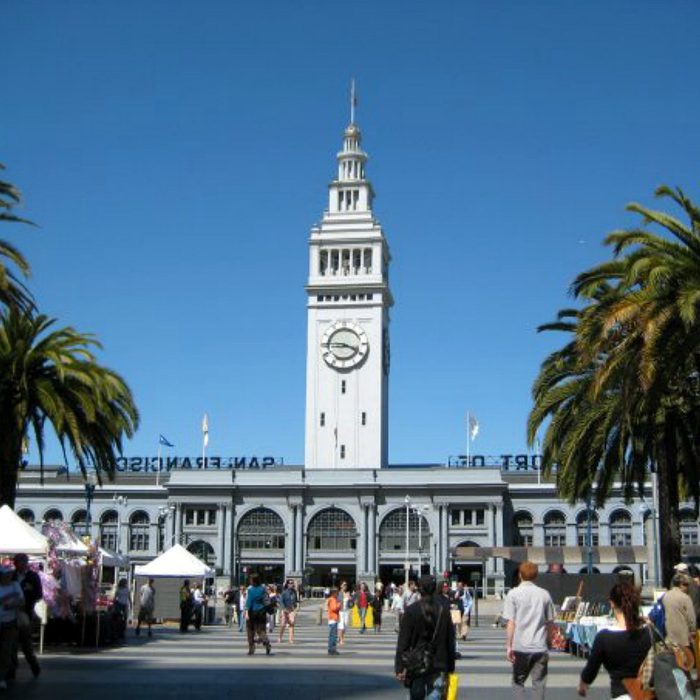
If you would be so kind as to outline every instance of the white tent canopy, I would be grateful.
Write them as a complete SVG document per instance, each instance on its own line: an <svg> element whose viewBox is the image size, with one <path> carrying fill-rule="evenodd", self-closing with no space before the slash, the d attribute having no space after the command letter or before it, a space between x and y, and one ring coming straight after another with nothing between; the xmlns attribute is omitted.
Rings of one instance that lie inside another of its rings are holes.
<svg viewBox="0 0 700 700"><path fill-rule="evenodd" d="M64 555L83 556L88 554L89 548L70 528L61 529L59 540L56 544L56 550L58 554Z"/></svg>
<svg viewBox="0 0 700 700"><path fill-rule="evenodd" d="M175 545L152 561L145 565L135 567L135 576L157 577L206 578L214 576L215 571L179 544Z"/></svg>
<svg viewBox="0 0 700 700"><path fill-rule="evenodd" d="M8 554L25 553L29 555L46 555L48 550L48 539L24 521L7 505L3 505L0 509L0 554Z"/></svg>
<svg viewBox="0 0 700 700"><path fill-rule="evenodd" d="M129 563L129 558L122 555L105 549L100 546L99 551L102 565L108 567L127 568Z"/></svg>

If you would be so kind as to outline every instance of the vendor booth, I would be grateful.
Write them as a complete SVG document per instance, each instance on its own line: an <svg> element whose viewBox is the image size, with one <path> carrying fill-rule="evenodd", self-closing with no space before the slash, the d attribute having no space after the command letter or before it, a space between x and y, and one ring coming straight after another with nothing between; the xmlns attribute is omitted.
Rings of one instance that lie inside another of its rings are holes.
<svg viewBox="0 0 700 700"><path fill-rule="evenodd" d="M179 596L179 590L185 580L189 580L190 584L200 583L206 591L206 580L214 577L215 570L199 559L179 544L175 545L149 563L135 568L136 584L136 589L134 597L134 615L138 615L139 602L138 590L150 577L158 580L155 585L156 593L156 601L154 614L155 618L174 620L180 617Z"/></svg>

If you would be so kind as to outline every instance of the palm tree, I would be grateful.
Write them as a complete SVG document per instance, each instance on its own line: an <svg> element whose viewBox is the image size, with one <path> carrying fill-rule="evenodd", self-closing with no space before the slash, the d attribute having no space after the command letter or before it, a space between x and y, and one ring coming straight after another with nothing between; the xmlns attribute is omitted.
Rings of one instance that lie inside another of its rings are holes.
<svg viewBox="0 0 700 700"><path fill-rule="evenodd" d="M550 419L545 438L544 462L547 469L557 464L557 479L562 495L572 500L580 499L595 481L597 502L603 503L615 478L621 479L627 497L642 489L650 466L658 471L660 540L664 578L670 574L673 563L679 559L678 505L687 498L700 501L699 445L700 391L700 325L697 312L700 301L700 216L697 207L680 191L663 187L656 191L659 196L670 197L689 215L690 227L662 212L651 211L635 203L627 208L642 215L645 224L659 224L667 235L657 235L643 228L615 232L606 239L615 249L615 258L577 277L572 292L587 305L580 309L562 313L558 323L545 325L540 330L569 330L573 335L572 342L546 359L533 388L534 405L527 425L531 444L540 425Z"/></svg>
<svg viewBox="0 0 700 700"><path fill-rule="evenodd" d="M18 278L16 274L3 263L3 259L15 266L24 277L29 276L30 270L28 262L17 249L5 240L0 240L0 304L7 306L14 306L26 310L33 308L33 303L31 295L25 286ZM0 222L24 223L33 225L31 221L16 216L12 211L13 207L21 202L21 195L18 189L10 183L0 180ZM0 170L5 170L4 166L0 163Z"/></svg>
<svg viewBox="0 0 700 700"><path fill-rule="evenodd" d="M138 413L128 386L118 374L98 364L92 350L100 345L92 335L81 334L69 327L52 329L56 320L11 308L0 314L0 458L0 504L14 505L18 473L21 463L23 446L32 434L39 453L40 464L43 468L45 426L48 421L58 438L66 458L70 451L84 475L88 467L94 468L100 480L105 473L110 479L114 473L116 456L121 454L123 437L132 437L138 425Z"/></svg>

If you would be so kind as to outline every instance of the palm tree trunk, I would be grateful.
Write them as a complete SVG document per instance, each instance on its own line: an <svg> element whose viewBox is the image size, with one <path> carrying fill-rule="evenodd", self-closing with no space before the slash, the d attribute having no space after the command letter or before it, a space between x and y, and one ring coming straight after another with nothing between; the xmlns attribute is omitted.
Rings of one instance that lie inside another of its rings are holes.
<svg viewBox="0 0 700 700"><path fill-rule="evenodd" d="M5 435L0 443L0 506L6 504L14 508L21 455L21 440L17 442L17 445L13 445L10 437Z"/></svg>
<svg viewBox="0 0 700 700"><path fill-rule="evenodd" d="M668 451L662 451L657 461L657 489L658 501L657 505L659 522L659 540L661 581L662 585L668 585L673 574L673 566L680 561L681 553L678 514L678 507L679 499L677 473L673 465L669 464Z"/></svg>

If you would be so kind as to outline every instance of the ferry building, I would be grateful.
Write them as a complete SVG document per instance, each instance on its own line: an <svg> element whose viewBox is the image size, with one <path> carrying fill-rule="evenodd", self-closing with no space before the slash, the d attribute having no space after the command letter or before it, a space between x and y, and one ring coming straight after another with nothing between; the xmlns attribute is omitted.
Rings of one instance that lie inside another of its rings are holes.
<svg viewBox="0 0 700 700"><path fill-rule="evenodd" d="M374 190L367 176L367 159L353 112L337 157L337 175L329 184L327 208L319 224L312 228L308 244L305 465L286 466L271 458L246 462L210 457L208 461L170 460L139 458L120 460L115 480L95 489L64 468L46 468L42 486L38 469L29 467L21 473L16 508L20 515L38 527L43 521L61 519L100 540L103 547L129 555L132 565L147 562L177 541L215 567L221 584L239 580L255 569L267 580L280 582L289 576L313 586L343 579L353 581L404 580L407 565L412 577L419 571L450 575L468 581L481 577L489 594L510 586L513 569L525 557L544 565L560 565L570 572L585 571L590 561L599 573L631 568L640 581L655 577L655 513L651 484L645 498L627 504L614 492L605 507L594 511L583 504L572 507L558 499L554 483L541 480L532 457L507 455L490 459L450 460L449 464L391 465L388 460L388 426L390 361L391 257L387 238L373 211ZM688 553L698 550L698 522L690 507L682 513L682 539Z"/></svg>

